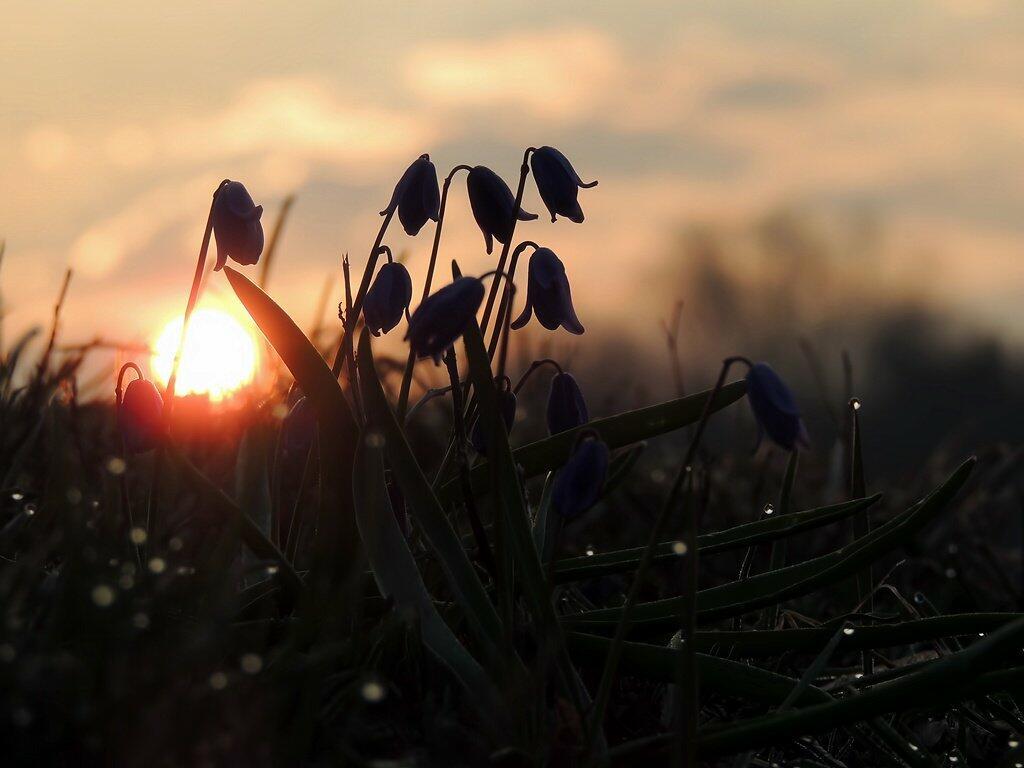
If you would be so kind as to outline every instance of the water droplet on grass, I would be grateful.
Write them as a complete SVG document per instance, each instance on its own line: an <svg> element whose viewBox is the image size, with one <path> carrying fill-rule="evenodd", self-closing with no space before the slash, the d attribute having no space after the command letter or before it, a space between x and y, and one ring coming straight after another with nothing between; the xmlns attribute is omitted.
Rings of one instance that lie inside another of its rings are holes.
<svg viewBox="0 0 1024 768"><path fill-rule="evenodd" d="M113 604L116 597L115 591L109 585L98 585L92 589L91 595L92 600L98 607L105 608Z"/></svg>
<svg viewBox="0 0 1024 768"><path fill-rule="evenodd" d="M380 683L373 681L368 681L361 686L360 693L363 699L371 703L376 703L382 701L386 694L385 688Z"/></svg>
<svg viewBox="0 0 1024 768"><path fill-rule="evenodd" d="M145 543L148 537L148 535L145 529L141 527L134 527L130 530L129 537L132 543L136 545L141 545Z"/></svg>
<svg viewBox="0 0 1024 768"><path fill-rule="evenodd" d="M686 554L688 550L687 546L684 542L680 541L675 541L672 545L672 549L674 554L681 556Z"/></svg>
<svg viewBox="0 0 1024 768"><path fill-rule="evenodd" d="M107 470L112 474L116 476L123 474L126 469L126 463L121 457L112 457L107 462Z"/></svg>
<svg viewBox="0 0 1024 768"><path fill-rule="evenodd" d="M253 653L246 653L240 659L240 668L247 674L254 675L259 673L262 669L263 665L263 661L260 655Z"/></svg>
<svg viewBox="0 0 1024 768"><path fill-rule="evenodd" d="M772 503L765 504L764 511L764 515L772 515L774 512L774 507Z"/></svg>
<svg viewBox="0 0 1024 768"><path fill-rule="evenodd" d="M845 627L843 630L843 634L847 636L851 636L855 633L855 629L851 627Z"/></svg>
<svg viewBox="0 0 1024 768"><path fill-rule="evenodd" d="M162 574L166 569L166 562L163 558L155 557L148 561L148 569L155 574Z"/></svg>

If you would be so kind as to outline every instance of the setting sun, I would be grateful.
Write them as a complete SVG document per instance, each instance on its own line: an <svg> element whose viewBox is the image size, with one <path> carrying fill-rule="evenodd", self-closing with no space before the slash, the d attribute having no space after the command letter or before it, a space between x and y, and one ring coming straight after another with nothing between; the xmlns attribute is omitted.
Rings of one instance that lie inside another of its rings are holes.
<svg viewBox="0 0 1024 768"><path fill-rule="evenodd" d="M258 349L254 335L229 313L215 309L199 309L192 316L179 369L176 390L179 395L192 394L205 394L213 401L224 400L253 381L257 372ZM154 345L152 368L157 378L165 385L170 374L182 327L182 318L178 317L168 323L161 331Z"/></svg>

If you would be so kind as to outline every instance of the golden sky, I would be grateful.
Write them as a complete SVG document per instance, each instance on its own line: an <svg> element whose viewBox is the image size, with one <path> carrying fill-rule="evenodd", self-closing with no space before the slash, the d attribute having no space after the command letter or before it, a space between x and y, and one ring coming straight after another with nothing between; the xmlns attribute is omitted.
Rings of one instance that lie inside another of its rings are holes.
<svg viewBox="0 0 1024 768"><path fill-rule="evenodd" d="M210 195L222 177L243 180L271 222L284 195L298 195L269 288L302 325L309 324L323 280L347 250L359 270L395 181L411 160L428 151L442 173L456 163L487 164L513 183L523 146L549 144L560 147L598 188L581 192L587 224L532 222L518 233L555 249L566 263L584 323L600 329L637 313L622 298L649 290L642 279L670 254L674 232L690 221L744 219L784 205L837 213L865 211L882 215L896 242L933 255L907 269L959 312L1020 337L1019 300L1024 283L1024 4L994 0L802 2L648 0L617 3L450 0L412 2L8 2L0 29L0 236L8 242L1 282L12 331L45 320L66 264L77 270L66 314L66 338L149 339L184 303ZM490 269L460 182L453 191L444 249L470 273ZM386 241L408 257L416 281L429 251L431 229L411 240L396 226ZM667 314L668 295L640 306L640 323ZM524 205L537 213L544 208L531 188ZM228 291L219 275L210 285L214 294Z"/></svg>

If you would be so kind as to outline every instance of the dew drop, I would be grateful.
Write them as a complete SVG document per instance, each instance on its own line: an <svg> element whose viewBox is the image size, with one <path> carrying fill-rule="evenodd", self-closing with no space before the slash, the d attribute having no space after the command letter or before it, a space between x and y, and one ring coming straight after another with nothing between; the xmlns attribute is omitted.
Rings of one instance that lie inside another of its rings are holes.
<svg viewBox="0 0 1024 768"><path fill-rule="evenodd" d="M585 548L585 553L587 557L591 557L595 555L595 550L593 546L587 546L586 550Z"/></svg>
<svg viewBox="0 0 1024 768"><path fill-rule="evenodd" d="M23 511L26 516L31 517L35 515L37 511L37 507L33 504L26 504Z"/></svg>
<svg viewBox="0 0 1024 768"><path fill-rule="evenodd" d="M259 673L263 667L263 661L260 655L253 653L245 653L240 659L240 668L247 674L254 675Z"/></svg>
<svg viewBox="0 0 1024 768"><path fill-rule="evenodd" d="M908 746L909 746L911 750L916 752L919 751L919 747L915 744L909 743Z"/></svg>
<svg viewBox="0 0 1024 768"><path fill-rule="evenodd" d="M147 541L148 535L145 529L141 527L134 527L130 530L129 537L132 543L136 545L142 545Z"/></svg>
<svg viewBox="0 0 1024 768"><path fill-rule="evenodd" d="M772 503L765 504L764 511L764 515L772 515L774 512L774 507Z"/></svg>
<svg viewBox="0 0 1024 768"><path fill-rule="evenodd" d="M228 681L227 676L222 672L218 671L210 675L208 683L212 689L220 691L226 688Z"/></svg>
<svg viewBox="0 0 1024 768"><path fill-rule="evenodd" d="M121 457L111 457L107 462L107 469L111 474L116 476L124 473L126 469L126 462Z"/></svg>
<svg viewBox="0 0 1024 768"><path fill-rule="evenodd" d="M116 594L112 588L107 585L97 585L91 592L92 601L99 607L104 608L111 606L116 598Z"/></svg>
<svg viewBox="0 0 1024 768"><path fill-rule="evenodd" d="M855 629L851 627L845 627L843 630L843 634L847 636L851 636L855 633Z"/></svg>
<svg viewBox="0 0 1024 768"><path fill-rule="evenodd" d="M1014 749L1018 747L1020 742L1015 739L1011 739L1008 743L1008 747L1012 749Z"/></svg>
<svg viewBox="0 0 1024 768"><path fill-rule="evenodd" d="M11 494L10 498L14 501L20 501L24 499L24 494L20 492L16 491Z"/></svg>
<svg viewBox="0 0 1024 768"><path fill-rule="evenodd" d="M857 398L853 398L850 402L851 407L856 411L860 410L862 406L861 401Z"/></svg>
<svg viewBox="0 0 1024 768"><path fill-rule="evenodd" d="M265 572L269 575L274 575L278 573L279 568L275 565L271 565L266 567Z"/></svg>
<svg viewBox="0 0 1024 768"><path fill-rule="evenodd" d="M163 558L157 557L149 559L148 568L152 573L157 574L163 573L166 569L167 563Z"/></svg>
<svg viewBox="0 0 1024 768"><path fill-rule="evenodd" d="M386 692L384 688L380 683L373 681L368 681L361 686L360 693L363 699L371 703L376 703L382 701L385 696Z"/></svg>
<svg viewBox="0 0 1024 768"><path fill-rule="evenodd" d="M679 541L675 541L672 545L672 550L674 554L681 556L686 554L688 550L686 543Z"/></svg>

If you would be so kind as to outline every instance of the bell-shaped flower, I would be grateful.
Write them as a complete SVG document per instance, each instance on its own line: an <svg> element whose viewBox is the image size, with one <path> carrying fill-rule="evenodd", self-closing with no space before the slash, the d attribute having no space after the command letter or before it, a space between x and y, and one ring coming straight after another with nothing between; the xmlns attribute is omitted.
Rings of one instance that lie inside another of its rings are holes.
<svg viewBox="0 0 1024 768"><path fill-rule="evenodd" d="M437 176L435 167L427 154L423 154L409 166L396 185L390 204L380 215L392 213L397 209L400 222L408 235L415 237L428 220L438 221L440 200Z"/></svg>
<svg viewBox="0 0 1024 768"><path fill-rule="evenodd" d="M492 237L503 244L508 244L514 229L515 197L506 183L493 171L483 166L476 166L469 171L467 179L467 187L473 215L484 236L487 253L491 254L493 247ZM527 212L520 207L517 220L525 221L537 219L538 215Z"/></svg>
<svg viewBox="0 0 1024 768"><path fill-rule="evenodd" d="M787 450L793 450L797 444L808 446L809 442L807 431L794 397L790 389L767 363L760 362L752 365L746 377L747 387L747 396L758 427L758 445L765 432L774 443Z"/></svg>
<svg viewBox="0 0 1024 768"><path fill-rule="evenodd" d="M583 436L577 443L570 458L556 476L552 491L552 503L554 510L566 520L575 519L592 507L599 499L607 477L609 462L609 448L594 432Z"/></svg>
<svg viewBox="0 0 1024 768"><path fill-rule="evenodd" d="M390 332L400 321L403 314L407 310L412 297L412 283L411 278L405 266L397 262L389 262L382 266L364 299L363 314L366 325L374 336Z"/></svg>
<svg viewBox="0 0 1024 768"><path fill-rule="evenodd" d="M588 422L589 416L588 411L584 398L576 380L570 373L559 372L552 378L546 413L548 429L550 435L574 429Z"/></svg>
<svg viewBox="0 0 1024 768"><path fill-rule="evenodd" d="M213 205L212 220L217 249L217 261L214 270L221 270L229 257L243 266L256 264L261 256L264 244L264 233L260 219L263 211L262 206L257 206L243 184L236 181L228 181L217 191Z"/></svg>
<svg viewBox="0 0 1024 768"><path fill-rule="evenodd" d="M556 221L556 215L561 215L576 223L583 223L584 214L578 201L578 188L590 188L597 185L597 181L586 183L582 181L567 158L555 148L548 146L542 146L531 155L531 165L535 181L542 200L550 213L552 222Z"/></svg>
<svg viewBox="0 0 1024 768"><path fill-rule="evenodd" d="M431 357L438 365L443 354L462 334L469 323L473 321L484 296L484 285L479 279L472 277L460 277L430 296L421 303L410 319L405 339L409 341L412 350L418 357Z"/></svg>
<svg viewBox="0 0 1024 768"><path fill-rule="evenodd" d="M535 250L530 259L527 290L526 305L522 313L510 326L514 329L518 329L526 325L534 312L542 326L549 330L554 330L561 326L571 333L578 335L584 333L584 329L577 316L573 306L570 288L563 263L552 250L542 247Z"/></svg>
<svg viewBox="0 0 1024 768"><path fill-rule="evenodd" d="M506 433L511 432L515 419L517 404L517 399L508 377L503 377L498 384L498 403L501 417L505 425ZM488 435L484 423L485 418L481 416L476 422L472 431L470 441L474 449L480 454L486 456Z"/></svg>
<svg viewBox="0 0 1024 768"><path fill-rule="evenodd" d="M283 447L288 455L305 456L311 447L316 433L317 418L312 405L307 396L303 396L296 401L283 420L281 437Z"/></svg>
<svg viewBox="0 0 1024 768"><path fill-rule="evenodd" d="M153 449L160 443L163 432L163 404L161 395L152 382L141 378L132 380L125 389L118 412L118 427L123 440L125 451L130 454L142 453Z"/></svg>

